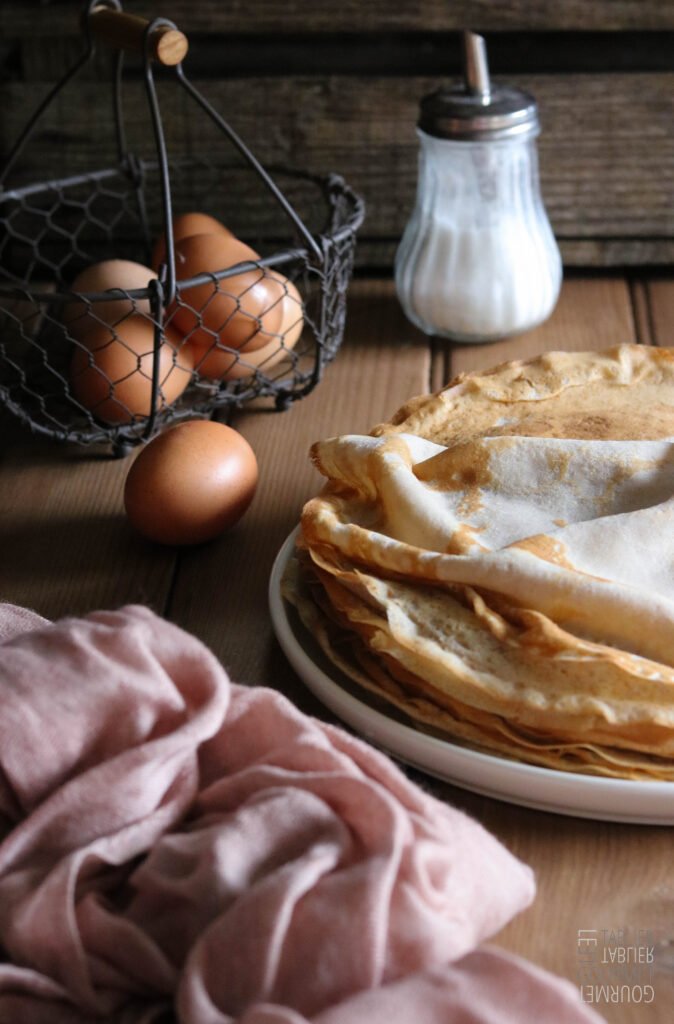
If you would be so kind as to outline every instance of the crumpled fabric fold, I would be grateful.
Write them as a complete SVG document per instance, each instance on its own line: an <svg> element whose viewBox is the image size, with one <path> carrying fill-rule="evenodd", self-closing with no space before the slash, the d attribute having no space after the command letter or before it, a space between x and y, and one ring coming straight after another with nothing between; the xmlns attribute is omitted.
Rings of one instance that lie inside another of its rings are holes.
<svg viewBox="0 0 674 1024"><path fill-rule="evenodd" d="M504 953L474 949L530 903L534 894L533 874L476 822L420 790L384 756L341 730L309 718L274 690L233 685L215 657L199 641L140 606L51 623L6 605L0 610L0 800L0 1024L82 1024L102 1020L123 1024L224 1024L301 1024L462 1020L515 1022L518 1002L502 1008L498 992L511 983L541 1009L527 1018L559 1024L600 1020L578 1000L572 986Z"/></svg>

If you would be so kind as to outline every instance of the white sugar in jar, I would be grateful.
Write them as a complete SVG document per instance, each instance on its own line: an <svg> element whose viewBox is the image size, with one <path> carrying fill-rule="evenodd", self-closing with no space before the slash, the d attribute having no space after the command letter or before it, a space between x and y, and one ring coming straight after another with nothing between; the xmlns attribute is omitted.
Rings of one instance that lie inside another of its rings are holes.
<svg viewBox="0 0 674 1024"><path fill-rule="evenodd" d="M539 130L535 100L518 90L490 87L482 38L467 34L467 86L462 90L440 90L422 100L419 127L420 150L417 201L397 252L395 273L398 296L408 318L426 333L465 342L483 342L519 333L547 319L557 301L562 277L561 259L540 194L535 140Z"/></svg>

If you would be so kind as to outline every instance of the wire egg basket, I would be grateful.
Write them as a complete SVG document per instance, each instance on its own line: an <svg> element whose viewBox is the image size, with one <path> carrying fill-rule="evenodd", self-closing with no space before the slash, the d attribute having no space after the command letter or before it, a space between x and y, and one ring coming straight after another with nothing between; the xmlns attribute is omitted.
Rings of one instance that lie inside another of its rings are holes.
<svg viewBox="0 0 674 1024"><path fill-rule="evenodd" d="M36 433L72 443L108 443L121 456L168 424L260 398L280 411L312 390L341 345L357 230L364 216L364 203L338 175L319 176L283 167L264 169L242 140L187 77L182 64L188 43L173 23L159 17L149 22L122 11L119 0L92 0L84 10L85 49L79 59L47 95L23 129L0 174L0 401ZM116 159L113 165L35 183L20 164L48 110L86 66L94 66L100 42L112 47L112 96ZM216 157L169 155L157 86L157 67L163 86L180 89L218 138ZM124 56L132 50L141 55L138 84L146 99L150 153L140 153L128 144L124 100L127 77ZM211 216L238 234L222 229L219 246L210 235L177 238L175 217L193 211ZM233 262L215 257L232 251Z"/></svg>

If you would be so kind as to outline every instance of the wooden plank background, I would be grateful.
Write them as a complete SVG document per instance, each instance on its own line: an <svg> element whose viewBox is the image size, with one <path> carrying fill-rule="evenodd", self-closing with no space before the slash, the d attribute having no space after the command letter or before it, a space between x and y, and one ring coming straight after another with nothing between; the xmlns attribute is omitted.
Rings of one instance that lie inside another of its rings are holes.
<svg viewBox="0 0 674 1024"><path fill-rule="evenodd" d="M309 27L317 31L379 31L397 29L408 31L454 29L469 25L478 30L506 30L539 29L579 30L586 29L616 30L635 29L660 30L674 28L674 10L667 0L566 0L558 4L546 0L442 0L341 0L338 4L318 3L314 0L286 0L282 5L275 0L236 0L226 3L218 0L144 0L136 3L128 1L124 8L149 17L163 16L174 20L181 26L203 31L302 31ZM17 3L4 1L0 7L0 27L4 34L14 30L26 35L52 35L62 30L64 19L75 22L82 7L72 0L27 0Z"/></svg>
<svg viewBox="0 0 674 1024"><path fill-rule="evenodd" d="M495 76L531 91L539 102L543 130L539 143L543 193L567 266L611 266L669 264L674 260L674 68L674 1L631 0L482 2L446 3L442 0L362 3L356 0L329 5L302 0L281 4L266 0L222 4L216 0L135 0L126 4L127 11L172 17L193 39L185 70L266 163L280 162L321 172L338 171L366 198L368 213L357 255L361 268L389 268L414 197L417 151L415 125L419 98L442 81L458 75L460 55L458 29L467 25L486 32ZM0 100L4 114L0 128L0 152L6 152L29 113L82 46L78 36L79 0L51 2L0 3ZM33 181L103 165L115 157L109 96L100 79L106 61L100 59L93 71L62 95L23 156L21 173ZM162 94L164 121L173 152L185 155L224 151L222 143L214 142L188 98L167 82ZM131 138L148 139L144 101L137 81L130 84L128 108ZM256 233L253 179L238 199L250 207L251 233Z"/></svg>

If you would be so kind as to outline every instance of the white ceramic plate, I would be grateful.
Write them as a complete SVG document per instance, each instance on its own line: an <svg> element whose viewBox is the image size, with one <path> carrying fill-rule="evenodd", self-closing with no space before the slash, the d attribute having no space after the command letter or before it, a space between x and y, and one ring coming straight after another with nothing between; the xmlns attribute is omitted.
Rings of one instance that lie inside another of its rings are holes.
<svg viewBox="0 0 674 1024"><path fill-rule="evenodd" d="M637 824L674 825L674 783L619 780L565 772L525 764L475 751L425 733L405 722L370 706L367 693L358 698L348 691L354 686L327 658L301 622L295 610L281 596L281 578L293 550L297 530L287 538L276 559L270 576L269 599L273 626L280 645L298 675L319 700L336 715L372 742L406 763L463 788L505 801L554 813Z"/></svg>

